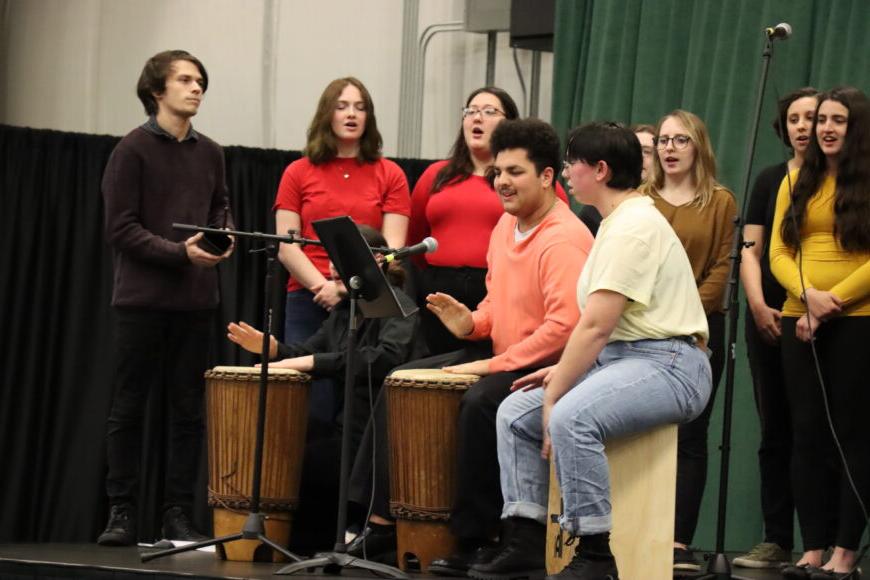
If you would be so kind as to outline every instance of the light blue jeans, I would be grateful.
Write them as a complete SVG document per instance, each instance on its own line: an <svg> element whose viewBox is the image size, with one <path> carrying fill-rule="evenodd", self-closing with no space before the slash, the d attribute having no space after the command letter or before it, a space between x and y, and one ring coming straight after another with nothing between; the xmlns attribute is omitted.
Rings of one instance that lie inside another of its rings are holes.
<svg viewBox="0 0 870 580"><path fill-rule="evenodd" d="M549 428L564 505L564 512L560 521L562 528L574 535L598 534L612 529L609 470L604 448L605 440L648 430L662 424L689 422L702 412L712 390L710 364L705 351L681 339L610 342L601 352L594 367L567 393L559 400L552 411ZM513 392L499 407L496 424L501 483L504 500L502 518L518 516L546 523L549 477L548 463L541 457L543 389Z"/></svg>

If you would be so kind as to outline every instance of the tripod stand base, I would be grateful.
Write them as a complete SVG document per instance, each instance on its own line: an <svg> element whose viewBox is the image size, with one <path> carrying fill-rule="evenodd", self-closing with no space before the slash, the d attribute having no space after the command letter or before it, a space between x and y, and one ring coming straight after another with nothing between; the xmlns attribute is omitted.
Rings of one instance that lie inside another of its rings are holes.
<svg viewBox="0 0 870 580"><path fill-rule="evenodd" d="M218 553L223 560L245 562L263 562L286 563L290 561L282 553L273 551L271 547L257 540L241 540L229 542L218 547ZM290 512L263 512L264 517L265 535L281 546L289 545L292 520ZM213 507L213 526L215 538L233 534L244 527L248 514L237 512L225 508Z"/></svg>
<svg viewBox="0 0 870 580"><path fill-rule="evenodd" d="M142 563L159 558L214 545L218 545L222 548L224 543L243 539L248 540L258 540L297 563L303 560L299 557L271 540L265 535L264 514L257 512L253 512L248 515L242 530L237 533L190 544L166 550L143 554L140 559Z"/></svg>
<svg viewBox="0 0 870 580"><path fill-rule="evenodd" d="M312 558L290 564L279 570L274 574L281 575L288 575L317 568L321 568L325 573L338 574L344 569L353 568L368 570L391 578L406 579L411 577L395 567L362 559L339 552L328 552L316 555Z"/></svg>
<svg viewBox="0 0 870 580"><path fill-rule="evenodd" d="M720 553L710 554L706 571L705 573L698 577L698 580L730 580L733 578L731 572L731 563L724 554Z"/></svg>

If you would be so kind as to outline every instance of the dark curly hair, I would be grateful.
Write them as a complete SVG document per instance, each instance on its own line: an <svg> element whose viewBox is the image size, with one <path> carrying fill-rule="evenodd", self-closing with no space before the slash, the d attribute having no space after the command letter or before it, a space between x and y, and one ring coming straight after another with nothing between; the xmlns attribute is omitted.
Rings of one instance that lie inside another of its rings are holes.
<svg viewBox="0 0 870 580"><path fill-rule="evenodd" d="M555 130L550 124L535 118L522 119L502 121L495 129L491 138L490 145L494 157L504 150L511 149L524 149L529 159L534 165L538 174L542 173L547 167L552 168L556 176L561 169L560 143L558 135Z"/></svg>

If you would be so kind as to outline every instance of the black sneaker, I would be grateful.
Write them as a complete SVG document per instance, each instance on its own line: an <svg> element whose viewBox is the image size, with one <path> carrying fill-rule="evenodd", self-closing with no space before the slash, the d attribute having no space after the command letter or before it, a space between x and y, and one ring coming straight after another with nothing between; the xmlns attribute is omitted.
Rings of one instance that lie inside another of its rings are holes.
<svg viewBox="0 0 870 580"><path fill-rule="evenodd" d="M460 550L445 558L440 558L432 561L428 567L427 572L442 576L465 577L472 566L478 565L490 562L498 552L498 545L494 543L488 543L475 549Z"/></svg>
<svg viewBox="0 0 870 580"><path fill-rule="evenodd" d="M701 567L694 554L691 548L684 548L674 547L673 569L683 571L700 571Z"/></svg>
<svg viewBox="0 0 870 580"><path fill-rule="evenodd" d="M163 519L162 533L164 539L197 542L204 541L211 538L202 534L195 529L184 510L180 506L175 506L168 509L164 512Z"/></svg>
<svg viewBox="0 0 870 580"><path fill-rule="evenodd" d="M617 567L614 559L610 558L603 560L595 560L584 557L578 550L575 554L571 562L560 572L554 575L548 576L546 580L619 580Z"/></svg>
<svg viewBox="0 0 870 580"><path fill-rule="evenodd" d="M546 530L545 525L527 518L512 517L503 521L504 541L490 561L474 565L468 570L468 576L482 580L513 580L518 579L541 580L546 576L545 556L546 550Z"/></svg>
<svg viewBox="0 0 870 580"><path fill-rule="evenodd" d="M137 536L135 514L135 507L128 503L123 503L111 506L109 518L106 528L98 538L97 543L103 546L127 546L134 545L137 540Z"/></svg>

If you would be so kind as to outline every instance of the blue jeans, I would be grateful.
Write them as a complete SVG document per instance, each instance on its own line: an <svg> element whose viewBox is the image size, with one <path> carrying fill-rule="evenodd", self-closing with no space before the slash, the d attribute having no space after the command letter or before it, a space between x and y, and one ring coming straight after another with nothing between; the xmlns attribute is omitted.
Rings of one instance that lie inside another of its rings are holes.
<svg viewBox="0 0 870 580"><path fill-rule="evenodd" d="M284 337L283 342L288 345L297 342L303 342L316 333L330 313L313 301L314 294L305 288L286 293L285 312Z"/></svg>
<svg viewBox="0 0 870 580"><path fill-rule="evenodd" d="M552 411L549 427L565 509L559 524L568 532L577 535L598 534L612 529L609 472L604 446L605 440L648 430L665 423L685 423L698 416L703 410L712 390L710 363L705 352L681 339L610 342L601 352L594 366L579 383L559 400ZM543 389L517 391L507 398L498 409L497 430L501 484L505 502L501 518L518 516L546 523L549 476L548 463L541 458Z"/></svg>
<svg viewBox="0 0 870 580"><path fill-rule="evenodd" d="M316 333L330 313L313 301L314 294L305 288L286 293L285 313L284 344L303 343ZM335 421L337 413L336 385L332 379L316 379L309 392L309 421L314 432L328 431Z"/></svg>

